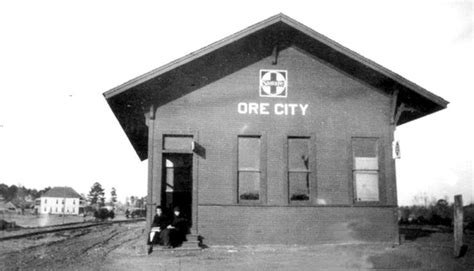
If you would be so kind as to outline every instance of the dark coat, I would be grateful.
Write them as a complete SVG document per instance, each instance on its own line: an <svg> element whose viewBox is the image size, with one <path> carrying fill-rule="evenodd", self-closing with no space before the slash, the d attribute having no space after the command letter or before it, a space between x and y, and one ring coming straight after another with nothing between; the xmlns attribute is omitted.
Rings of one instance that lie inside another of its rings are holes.
<svg viewBox="0 0 474 271"><path fill-rule="evenodd" d="M152 223L152 227L160 227L161 230L166 229L167 226L170 225L170 222L168 218L163 214L161 216L155 215Z"/></svg>
<svg viewBox="0 0 474 271"><path fill-rule="evenodd" d="M173 218L171 222L171 226L175 227L175 229L173 229L171 233L172 233L171 238L174 245L177 245L181 243L186 240L186 236L189 230L189 227L188 222L185 218L178 216L173 216Z"/></svg>

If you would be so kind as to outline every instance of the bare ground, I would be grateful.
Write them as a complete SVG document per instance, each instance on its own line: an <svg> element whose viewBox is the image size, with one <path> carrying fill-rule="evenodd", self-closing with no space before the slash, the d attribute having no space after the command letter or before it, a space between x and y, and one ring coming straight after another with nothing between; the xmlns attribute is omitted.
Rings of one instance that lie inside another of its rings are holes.
<svg viewBox="0 0 474 271"><path fill-rule="evenodd" d="M112 225L104 225L96 227L57 233L46 234L23 239L0 241L0 270L96 270L100 269L107 255L119 247L141 238L144 226L143 222L134 224Z"/></svg>
<svg viewBox="0 0 474 271"><path fill-rule="evenodd" d="M56 234L47 234L28 239L1 241L0 246L0 270L300 270L353 269L422 269L445 270L474 270L474 235L467 235L466 243L469 247L467 253L464 257L456 259L452 257L452 233L424 233L411 238L399 246L390 246L382 244L349 244L304 246L272 245L244 246L215 246L196 252L155 251L150 255L146 254L144 243L144 221L135 224L108 225Z"/></svg>

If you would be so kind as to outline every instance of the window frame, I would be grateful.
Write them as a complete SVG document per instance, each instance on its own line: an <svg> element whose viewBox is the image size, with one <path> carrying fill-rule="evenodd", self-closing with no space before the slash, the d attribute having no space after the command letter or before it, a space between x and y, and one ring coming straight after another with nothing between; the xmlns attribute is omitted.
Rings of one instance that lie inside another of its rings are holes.
<svg viewBox="0 0 474 271"><path fill-rule="evenodd" d="M266 189L266 179L267 175L266 156L267 151L266 142L266 135L263 133L246 133L244 134L238 134L236 138L235 145L235 172L234 176L235 180L235 189L234 193L235 197L235 203L239 205L260 205L265 204L267 200ZM247 169L241 170L239 166L239 138L260 138L260 151L259 158L260 166L259 170ZM240 199L239 182L239 178L240 172L260 172L259 181L259 188L260 188L258 200L250 200Z"/></svg>
<svg viewBox="0 0 474 271"><path fill-rule="evenodd" d="M351 172L352 180L351 178L352 190L352 201L354 205L359 206L367 206L378 205L382 204L383 200L382 199L383 195L382 178L384 173L383 164L383 151L382 138L379 136L353 136L350 138ZM354 142L358 139L367 139L375 141L375 152L377 160L377 169L367 169L359 170L355 168L355 149ZM356 173L361 173L376 174L377 177L378 200L357 200L357 192Z"/></svg>
<svg viewBox="0 0 474 271"><path fill-rule="evenodd" d="M317 176L316 165L317 161L316 144L316 135L313 133L299 133L295 134L285 134L284 154L285 172L286 196L286 200L288 205L293 205L297 206L301 205L305 206L310 205L314 205L317 197ZM289 143L290 139L308 139L308 147L309 163L308 170L296 170L290 169L290 145ZM309 173L309 191L308 195L309 199L303 201L291 200L290 189L290 173Z"/></svg>
<svg viewBox="0 0 474 271"><path fill-rule="evenodd" d="M177 138L184 138L191 139L191 142L195 142L197 136L193 133L180 132L172 131L166 131L161 134L161 138L160 142L161 148L162 153L188 153L193 154L193 150L191 145L189 148L166 148L165 143L166 145L166 138L174 139Z"/></svg>

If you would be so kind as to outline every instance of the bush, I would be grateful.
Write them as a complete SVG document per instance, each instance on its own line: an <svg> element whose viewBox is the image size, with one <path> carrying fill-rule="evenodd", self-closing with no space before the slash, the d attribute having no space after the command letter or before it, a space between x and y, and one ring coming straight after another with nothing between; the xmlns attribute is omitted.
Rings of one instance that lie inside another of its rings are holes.
<svg viewBox="0 0 474 271"><path fill-rule="evenodd" d="M440 225L449 226L452 224L453 214L453 205L448 204L446 200L441 199L434 203L432 203L427 206L418 206L416 205L407 207L407 206L399 208L399 224L408 224L431 225Z"/></svg>
<svg viewBox="0 0 474 271"><path fill-rule="evenodd" d="M15 222L9 222L2 219L0 219L0 230L5 230L19 228L19 226L17 226Z"/></svg>
<svg viewBox="0 0 474 271"><path fill-rule="evenodd" d="M465 229L474 230L474 222L468 222L465 228Z"/></svg>

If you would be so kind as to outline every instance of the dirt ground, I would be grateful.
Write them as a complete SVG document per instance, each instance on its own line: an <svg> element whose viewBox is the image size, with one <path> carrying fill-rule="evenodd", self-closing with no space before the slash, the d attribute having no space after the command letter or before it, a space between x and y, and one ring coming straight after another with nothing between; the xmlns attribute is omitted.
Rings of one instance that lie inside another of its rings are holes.
<svg viewBox="0 0 474 271"><path fill-rule="evenodd" d="M466 235L467 252L464 257L456 259L452 257L452 233L433 233L421 232L407 237L407 241L400 246L392 246L381 244L350 244L305 246L271 245L245 246L212 246L201 251L188 252L156 251L147 256L144 244L144 221L132 224L108 225L54 234L47 234L28 239L0 241L0 270L311 270L344 269L412 269L455 270L474 270L474 234Z"/></svg>
<svg viewBox="0 0 474 271"><path fill-rule="evenodd" d="M41 214L37 215L31 214L24 214L24 215L12 213L8 213L4 214L0 214L0 218L9 222L15 222L17 226L24 227L42 227L72 223L77 223L89 221L93 221L96 219L91 216L73 215L69 215L63 216L52 214ZM120 220L125 219L125 214L116 214L114 220ZM0 230L0 238L2 234Z"/></svg>

